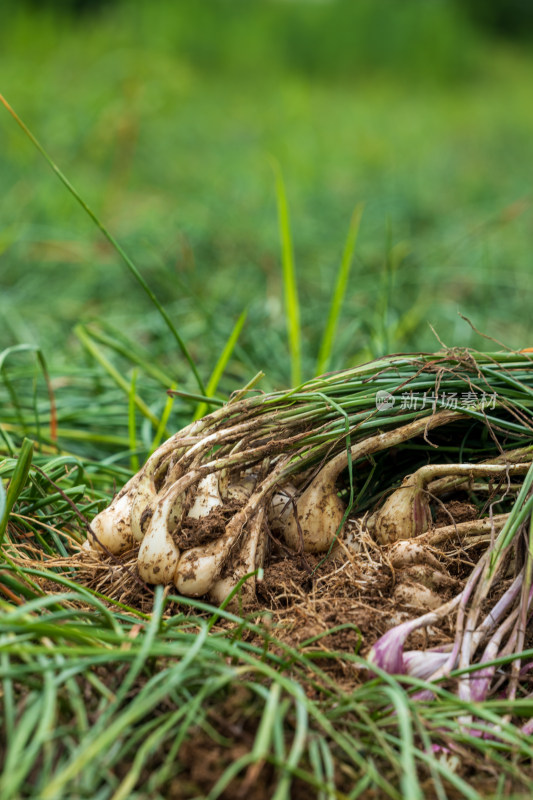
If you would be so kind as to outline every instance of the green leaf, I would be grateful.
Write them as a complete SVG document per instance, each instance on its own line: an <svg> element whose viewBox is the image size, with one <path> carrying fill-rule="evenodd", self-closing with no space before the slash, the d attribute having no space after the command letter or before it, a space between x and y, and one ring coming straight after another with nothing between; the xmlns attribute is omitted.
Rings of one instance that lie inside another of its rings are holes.
<svg viewBox="0 0 533 800"><path fill-rule="evenodd" d="M136 388L136 383L138 371L136 367L132 373L128 402L128 429L129 435L131 456L130 457L130 465L132 472L136 473L139 469L139 460L136 453L137 447L135 410Z"/></svg>
<svg viewBox="0 0 533 800"><path fill-rule="evenodd" d="M150 453L154 452L160 444L167 425L168 420L174 403L174 395L168 394L165 405L161 415L160 421L150 447ZM175 389L175 385L171 384L171 391Z"/></svg>
<svg viewBox="0 0 533 800"><path fill-rule="evenodd" d="M220 380L228 363L239 337L247 315L247 311L243 311L239 317L227 341L217 362L207 385L207 395L211 396L215 394ZM196 420L203 416L208 410L208 403L201 403L197 408L194 418Z"/></svg>
<svg viewBox="0 0 533 800"><path fill-rule="evenodd" d="M331 357L336 332L341 310L348 284L349 277L362 216L364 206L361 202L355 208L351 218L349 229L338 272L337 279L330 307L328 318L319 350L316 369L316 375L320 375L327 371Z"/></svg>
<svg viewBox="0 0 533 800"><path fill-rule="evenodd" d="M89 331L83 325L77 325L74 330L75 333L85 348L105 370L112 379L124 392L129 399L132 391L129 383L111 363L93 340ZM152 412L135 391L134 394L134 404L143 415L148 418L157 431L159 424L159 420Z"/></svg>
<svg viewBox="0 0 533 800"><path fill-rule="evenodd" d="M0 494L0 508L2 512L0 516L0 546L2 545L10 514L20 494L24 489L32 461L33 453L33 442L25 437L20 449L15 469L9 483L6 495L2 486L2 493L4 494L3 503Z"/></svg>
<svg viewBox="0 0 533 800"><path fill-rule="evenodd" d="M201 393L205 395L205 390L195 364L184 342L166 311L136 266L117 241L107 229L52 159L44 148L0 93L0 101L22 129L67 189L75 198L122 259L125 264L159 312L177 343L180 350L187 361L193 373Z"/></svg>
<svg viewBox="0 0 533 800"><path fill-rule="evenodd" d="M26 427L22 419L18 397L13 391L8 380L5 368L5 363L8 357L15 353L34 353L43 375L47 388L50 405L50 439L54 442L57 438L57 432L56 409L55 400L49 373L44 354L39 346L25 343L12 346L5 349L0 353L0 373L13 402L13 404L17 410L21 419L23 430ZM37 419L37 430L39 430L39 425Z"/></svg>
<svg viewBox="0 0 533 800"><path fill-rule="evenodd" d="M0 479L0 520L3 521L7 502L6 493L2 482Z"/></svg>
<svg viewBox="0 0 533 800"><path fill-rule="evenodd" d="M294 387L299 386L301 382L301 334L300 311L294 261L292 238L288 205L282 172L279 163L273 159L272 162L276 179L276 189L281 247L282 270L283 276L286 320L291 361L291 382Z"/></svg>

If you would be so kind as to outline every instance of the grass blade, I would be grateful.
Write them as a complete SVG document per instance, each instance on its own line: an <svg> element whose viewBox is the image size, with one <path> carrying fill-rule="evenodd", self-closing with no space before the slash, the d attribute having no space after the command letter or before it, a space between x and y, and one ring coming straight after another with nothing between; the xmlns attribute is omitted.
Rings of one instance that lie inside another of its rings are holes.
<svg viewBox="0 0 533 800"><path fill-rule="evenodd" d="M6 493L1 480L0 481L0 520L4 520L4 515L7 503Z"/></svg>
<svg viewBox="0 0 533 800"><path fill-rule="evenodd" d="M0 507L3 505L3 511L0 517L0 546L2 545L10 513L18 497L22 491L24 489L33 458L33 442L26 438L23 442L20 449L16 467L13 473L3 504L0 498Z"/></svg>
<svg viewBox="0 0 533 800"><path fill-rule="evenodd" d="M57 438L57 414L54 394L46 361L43 352L39 346L25 343L12 346L7 348L0 353L0 373L9 392L9 385L4 365L7 358L14 353L20 353L27 352L34 353L43 375L47 388L50 406L50 438L54 443ZM14 405L18 407L18 398L10 392Z"/></svg>
<svg viewBox="0 0 533 800"><path fill-rule="evenodd" d="M117 331L109 324L100 322L100 324L105 324L106 332L95 325L89 325L85 327L94 340L113 350L118 354L126 359L131 363L137 365L144 372L166 388L172 388L172 379L152 361L149 356L144 357L134 342L130 340Z"/></svg>
<svg viewBox="0 0 533 800"><path fill-rule="evenodd" d="M129 398L131 393L131 386L119 372L104 355L92 339L87 329L81 325L77 325L74 330L75 333L85 348L105 370L113 380L124 392ZM140 397L134 392L134 404L145 417L148 418L156 430L159 425L159 421Z"/></svg>
<svg viewBox="0 0 533 800"><path fill-rule="evenodd" d="M293 248L288 205L283 177L281 168L277 161L272 160L276 181L276 190L281 248L282 267L285 303L285 310L291 360L291 384L295 387L301 384L301 333L300 312L294 262Z"/></svg>
<svg viewBox="0 0 533 800"><path fill-rule="evenodd" d="M195 364L184 342L166 311L138 269L117 241L107 229L55 163L41 144L31 132L2 95L0 93L0 101L22 129L67 189L72 194L122 259L130 271L159 312L177 343L180 350L187 361L193 373L201 393L205 395L205 390Z"/></svg>
<svg viewBox="0 0 533 800"><path fill-rule="evenodd" d="M343 301L345 296L359 230L364 206L360 202L355 208L351 218L349 229L340 263L335 287L327 321L319 351L316 368L316 375L320 375L327 371L331 357L335 336Z"/></svg>
<svg viewBox="0 0 533 800"><path fill-rule="evenodd" d="M213 405L219 407L223 406L225 402L223 399L215 397L207 397L207 396L174 389L167 390L167 394L172 397L179 397L186 400L191 403L200 402L204 403L208 405Z"/></svg>
<svg viewBox="0 0 533 800"><path fill-rule="evenodd" d="M227 341L217 362L207 385L206 391L208 396L214 395L217 389L220 380L228 363L239 337L248 313L244 310L239 317ZM195 420L200 418L206 414L209 407L207 403L200 403L194 416Z"/></svg>
<svg viewBox="0 0 533 800"><path fill-rule="evenodd" d="M165 432L169 417L173 407L174 401L174 396L169 394L167 397L166 402L161 415L160 421L150 447L150 453L154 452L162 441L162 437ZM173 383L170 390L172 391L176 388Z"/></svg>
<svg viewBox="0 0 533 800"><path fill-rule="evenodd" d="M404 691L391 687L387 687L383 689L390 698L394 706L398 721L398 730L400 735L401 749L399 754L401 761L401 785L404 797L408 797L413 800L422 800L423 794L418 780L415 759L415 748L411 716L413 712L408 703Z"/></svg>
<svg viewBox="0 0 533 800"><path fill-rule="evenodd" d="M128 430L129 434L131 455L130 458L130 467L132 472L135 473L139 470L139 459L136 452L137 448L136 429L135 407L136 389L136 383L138 370L135 368L132 373L129 395L128 402Z"/></svg>

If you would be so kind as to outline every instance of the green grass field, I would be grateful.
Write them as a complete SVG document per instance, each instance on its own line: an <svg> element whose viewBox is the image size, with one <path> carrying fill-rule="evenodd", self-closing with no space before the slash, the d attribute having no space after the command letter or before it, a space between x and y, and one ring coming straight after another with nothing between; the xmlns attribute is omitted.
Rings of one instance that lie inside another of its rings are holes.
<svg viewBox="0 0 533 800"><path fill-rule="evenodd" d="M364 34L353 20L355 61L338 75L319 72L328 42L312 30L306 48L318 47L313 72L303 60L293 65L275 51L269 59L269 32L250 10L241 24L246 30L228 65L221 52L212 64L193 48L241 35L234 17L221 15L222 35L215 40L216 20L196 21L199 29L191 44L180 24L189 7L173 17L163 2L133 14L118 5L102 16L75 23L41 11L14 13L2 32L3 93L131 255L172 312L206 376L240 312L249 311L237 380L266 367L271 385L287 385L291 374L282 355L285 336L274 179L269 159L276 158L283 170L290 205L297 275L302 297L305 375L312 375L321 333L320 325L354 206L365 203L357 252L346 296L333 367L394 350L434 349L430 322L449 345L481 343L457 314L466 314L479 329L511 346L527 345L529 297L523 289L529 270L530 189L527 168L530 152L532 59L504 44L480 44L445 15L440 4L389 54L359 51ZM10 343L33 340L59 356L81 351L70 337L74 323L103 319L145 340L158 322L135 322L149 311L135 285L26 140L6 116L2 126L2 313ZM180 376L180 363L167 342L157 343L173 373ZM53 286L54 308L42 303L43 290ZM367 10L366 29L379 16ZM386 273L391 261L397 263L394 278ZM257 327L270 333L258 343Z"/></svg>
<svg viewBox="0 0 533 800"><path fill-rule="evenodd" d="M488 350L531 347L531 155L533 59L531 48L481 31L452 2L392 1L272 2L268 0L160 0L133 4L122 1L77 16L61 4L7 2L0 12L1 93L129 257L169 318L151 301L130 268L53 172L5 106L0 106L0 540L1 798L124 800L358 798L528 798L533 747L519 725L533 717L531 696L472 704L439 687L436 702L417 702L404 684L384 673L361 683L359 649L320 648L313 637L299 648L279 638L268 612L242 616L157 589L138 604L87 588L65 558L85 538L85 522L104 506L162 440L207 411L203 396L220 402L263 372L258 388L268 391L288 388L323 371L348 368L393 352L436 351L441 345ZM483 738L478 732L497 722L502 738ZM344 665L333 676L327 661Z"/></svg>

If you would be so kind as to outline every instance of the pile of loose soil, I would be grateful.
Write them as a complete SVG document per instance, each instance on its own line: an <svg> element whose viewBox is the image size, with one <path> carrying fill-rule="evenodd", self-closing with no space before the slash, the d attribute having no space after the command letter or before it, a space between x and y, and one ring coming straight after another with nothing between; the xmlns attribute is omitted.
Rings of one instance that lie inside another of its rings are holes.
<svg viewBox="0 0 533 800"><path fill-rule="evenodd" d="M399 569L393 548L379 546L369 531L365 517L348 520L343 537L328 556L294 552L271 536L262 578L257 580L255 602L242 611L247 617L268 626L272 637L291 647L314 650L314 659L322 651L326 656L332 652L366 655L372 646L388 629L437 607L458 594L484 550L490 537L478 537L474 545L460 536L461 526L476 518L480 512L463 493L457 491L454 496L435 504L433 533L438 533L438 545L431 545L426 535L415 557ZM155 590L140 579L137 568L137 547L119 556L102 557L90 550L81 549L70 558L51 560L40 551L44 566L76 568L76 578L81 584L130 607L150 613ZM211 541L221 534L234 509L216 508L205 519L192 521L188 529L186 519L178 534L180 547L184 549ZM455 618L452 614L439 627L413 633L408 643L408 649L450 644L454 635ZM325 658L324 669L335 672L335 679L352 684L365 678L347 667L347 660ZM165 589L171 600L166 609L168 615L189 610L191 603L181 604L172 585ZM48 580L43 587L52 593L60 588ZM502 593L509 584L502 579L500 589ZM441 542L440 531L448 532ZM234 609L241 610L235 600Z"/></svg>
<svg viewBox="0 0 533 800"><path fill-rule="evenodd" d="M365 518L349 519L344 536L328 556L294 552L272 537L262 577L258 581L255 602L244 610L246 616L269 630L273 650L282 644L303 653L312 653L313 663L348 692L370 677L349 658L336 657L332 654L366 655L377 639L393 626L418 616L458 594L488 543L486 538L472 546L458 536L442 537L438 545L424 544L410 562L398 569L392 547L379 547L368 530ZM252 749L257 731L258 718L245 712L252 702L246 686L233 686L228 698L208 711L207 725L193 725L179 751L179 776L170 780L164 795L171 800L205 796L225 770ZM152 609L154 590L137 575L137 547L119 557L100 558L93 551L81 550L75 556L77 582L147 614ZM243 769L221 794L221 800L268 800L274 792L280 774L273 765L266 762ZM479 511L459 495L436 507L434 532L455 531L454 526L476 519ZM224 529L225 515L218 508L200 527L180 530L180 545L194 546L213 539ZM455 619L453 614L439 626L412 634L407 648L423 648L449 644L454 638ZM461 777L481 791L493 788L492 764L482 769L474 753L465 750L461 755ZM182 605L172 586L165 588L170 600L165 613L202 613L189 604ZM295 777L290 796L296 800L315 796L306 782ZM348 794L353 786L339 763L334 770L337 789ZM243 629L239 635L254 644L265 644L252 629ZM45 565L72 569L73 558L48 560ZM319 694L321 690L308 681L305 692ZM368 800L384 796L374 789L364 795ZM59 587L50 581L42 587L54 593ZM510 578L501 580L498 595L508 587ZM227 630L235 625L222 619L218 624ZM448 798L456 797L454 787L446 786ZM427 775L428 797L435 788ZM101 676L111 685L118 676ZM159 761L165 757L165 752L156 754ZM496 598L490 597L487 604L493 605Z"/></svg>
<svg viewBox="0 0 533 800"><path fill-rule="evenodd" d="M447 601L458 593L487 544L483 541L474 547L465 547L458 537L449 539L437 547L425 545L414 560L400 569L394 565L390 549L375 543L363 518L349 520L344 537L328 556L295 553L272 537L262 579L258 580L255 603L245 609L246 616L269 625L273 637L292 647L311 648L328 654L333 651L365 655L377 639L389 629ZM119 556L100 557L84 550L78 557L80 583L125 604L149 613L153 600L153 588L142 581L137 572L137 548ZM435 531L477 518L478 510L459 496L438 505L435 516ZM223 530L227 514L216 508L203 522L201 530L197 525L179 532L181 546L194 546L211 540ZM412 634L409 647L428 647L452 642L455 621L452 615L438 628ZM335 679L353 683L359 677L341 660L325 659L325 669L337 672ZM177 598L166 608L169 614L184 610ZM171 585L166 591L171 598L176 594Z"/></svg>

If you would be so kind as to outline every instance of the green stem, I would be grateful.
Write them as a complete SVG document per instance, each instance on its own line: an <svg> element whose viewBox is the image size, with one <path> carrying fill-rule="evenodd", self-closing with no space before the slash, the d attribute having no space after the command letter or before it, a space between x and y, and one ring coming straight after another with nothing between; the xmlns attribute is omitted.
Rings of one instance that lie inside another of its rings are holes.
<svg viewBox="0 0 533 800"><path fill-rule="evenodd" d="M64 185L75 198L119 255L163 318L176 341L180 349L190 366L202 395L206 394L204 385L200 377L195 364L185 344L166 311L138 269L117 241L82 198L75 188L55 163L41 144L31 132L2 95L0 93L0 101L22 129Z"/></svg>

